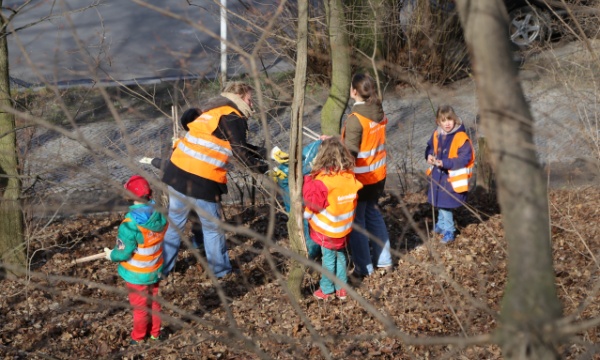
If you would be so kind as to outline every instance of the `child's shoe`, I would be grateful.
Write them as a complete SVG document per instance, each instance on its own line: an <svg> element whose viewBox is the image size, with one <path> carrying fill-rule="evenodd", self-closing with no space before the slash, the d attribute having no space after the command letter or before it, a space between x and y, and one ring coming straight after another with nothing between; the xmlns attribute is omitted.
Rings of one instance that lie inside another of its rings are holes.
<svg viewBox="0 0 600 360"><path fill-rule="evenodd" d="M341 300L345 300L347 297L347 293L345 289L339 289L341 290L336 290L335 294L337 298Z"/></svg>
<svg viewBox="0 0 600 360"><path fill-rule="evenodd" d="M455 236L454 232L450 231L447 231L443 233L443 237L441 241L441 243L446 244L453 242L455 240Z"/></svg>
<svg viewBox="0 0 600 360"><path fill-rule="evenodd" d="M323 293L322 289L320 287L313 295L318 299L324 300L328 300L331 296L331 294L327 294Z"/></svg>
<svg viewBox="0 0 600 360"><path fill-rule="evenodd" d="M143 340L136 341L136 340L131 339L129 343L130 346L135 346L139 345L143 343Z"/></svg>
<svg viewBox="0 0 600 360"><path fill-rule="evenodd" d="M160 335L156 337L152 335L151 335L149 339L154 342L157 342L165 340L163 339L165 338L161 335Z"/></svg>

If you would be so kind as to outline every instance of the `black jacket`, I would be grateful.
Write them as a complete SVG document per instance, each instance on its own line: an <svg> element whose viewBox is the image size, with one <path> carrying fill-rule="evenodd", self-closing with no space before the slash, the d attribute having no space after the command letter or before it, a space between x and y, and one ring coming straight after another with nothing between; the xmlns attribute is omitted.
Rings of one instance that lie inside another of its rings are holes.
<svg viewBox="0 0 600 360"><path fill-rule="evenodd" d="M268 169L268 164L264 161L266 156L266 150L262 148L247 143L247 138L248 126L246 117L241 117L234 113L221 117L218 127L213 133L214 136L220 139L229 141L232 148L234 162L236 162L258 173L265 173ZM227 188L226 184L222 184L187 172L179 168L170 161L168 161L165 166L163 177L163 182L172 187L179 192L191 197L211 202L216 202L220 200L221 195L227 193ZM227 105L237 109L236 105L228 99L220 96L209 100L199 108L206 111L219 107Z"/></svg>

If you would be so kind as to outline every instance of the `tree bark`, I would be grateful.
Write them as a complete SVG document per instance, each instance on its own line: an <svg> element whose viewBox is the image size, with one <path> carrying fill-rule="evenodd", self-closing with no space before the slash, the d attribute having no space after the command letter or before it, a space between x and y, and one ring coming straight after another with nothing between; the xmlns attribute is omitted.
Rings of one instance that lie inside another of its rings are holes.
<svg viewBox="0 0 600 360"><path fill-rule="evenodd" d="M349 97L351 77L350 54L350 49L343 4L341 0L326 0L325 3L332 68L330 93L321 113L321 126L322 134L327 135L336 135L340 133L341 122Z"/></svg>
<svg viewBox="0 0 600 360"><path fill-rule="evenodd" d="M508 31L508 16L505 6L501 0L476 1L472 0L460 0L456 2L469 49L478 92L478 99L483 129L488 141L488 146L496 179L498 198L502 213L508 250L508 280L501 306L500 323L495 335L505 359L558 359L557 340L553 335L555 320L561 317L562 309L556 293L549 226L549 215L546 183L535 151L532 116L517 77L517 68L512 60Z"/></svg>
<svg viewBox="0 0 600 360"><path fill-rule="evenodd" d="M477 187L481 188L486 194L490 194L493 190L495 181L494 176L490 162L490 158L487 143L485 137L479 137L477 140L478 147L477 145L478 150L476 155L477 159L477 166L476 173Z"/></svg>
<svg viewBox="0 0 600 360"><path fill-rule="evenodd" d="M24 228L23 215L19 200L21 189L21 182L19 176L19 164L17 154L17 148L15 128L15 118L13 114L4 110L12 108L12 99L10 87L8 46L6 30L2 30L0 34L0 134L5 134L0 140L0 246L1 262L14 265L25 266L26 262L26 256L23 244L23 232ZM6 29L5 17L0 17L0 22L2 29ZM3 2L0 0L0 8Z"/></svg>
<svg viewBox="0 0 600 360"><path fill-rule="evenodd" d="M299 0L298 5L297 52L294 86L294 94L291 111L289 168L290 212L288 223L288 232L292 250L303 256L307 257L303 227L302 190L302 139L303 113L306 78L308 42L308 0ZM291 267L288 279L288 287L296 299L301 299L301 286L306 266L294 260Z"/></svg>

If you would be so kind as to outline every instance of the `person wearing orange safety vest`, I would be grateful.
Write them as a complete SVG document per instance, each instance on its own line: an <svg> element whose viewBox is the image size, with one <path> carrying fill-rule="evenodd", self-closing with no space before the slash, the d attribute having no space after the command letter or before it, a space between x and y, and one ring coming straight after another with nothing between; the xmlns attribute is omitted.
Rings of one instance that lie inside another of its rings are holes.
<svg viewBox="0 0 600 360"><path fill-rule="evenodd" d="M149 298L158 296L159 282L161 276L163 264L162 249L164 236L168 226L166 218L159 212L155 210L154 203L151 199L151 190L147 181L139 175L133 175L124 186L134 200L118 230L116 246L114 249L103 248L107 259L118 263L118 274L125 280L129 293L129 300L133 310L133 329L131 333L131 344L136 344L148 337L155 340L159 339L161 324L160 312L161 308L160 303Z"/></svg>
<svg viewBox="0 0 600 360"><path fill-rule="evenodd" d="M310 237L317 244L321 246L322 260L323 267L331 272L343 283L347 282L345 249L348 236L351 232L358 197L357 193L363 186L356 178L353 171L354 159L347 149L338 138L331 137L322 141L310 174L304 177L303 192L303 197L305 205L304 218L308 220ZM345 299L347 295L345 289L339 284L334 283L328 276L323 275L320 282L320 287L313 295L319 299L327 300L334 293L340 299Z"/></svg>
<svg viewBox="0 0 600 360"><path fill-rule="evenodd" d="M342 132L342 136L344 143L356 159L354 171L357 178L364 186L358 193L358 203L354 223L358 229L350 233L349 242L353 262L355 267L353 275L358 278L370 275L374 272L376 268L389 269L392 265L392 261L388 231L382 215L377 206L379 198L384 190L387 172L387 155L385 147L387 119L383 111L382 104L377 93L375 80L370 75L358 73L354 75L351 84L350 97L355 101L350 114L346 119ZM364 233L365 229L369 236Z"/></svg>
<svg viewBox="0 0 600 360"><path fill-rule="evenodd" d="M442 243L454 242L456 230L452 210L465 204L469 188L469 180L472 176L475 159L475 152L461 120L450 105L443 105L438 108L436 118L437 127L427 144L425 157L430 167L427 172L430 178L430 184L428 192L428 202L438 210L438 217L433 231L442 235Z"/></svg>
<svg viewBox="0 0 600 360"><path fill-rule="evenodd" d="M192 225L191 230L192 235L189 239L193 249L199 250L201 256L204 256L204 245L202 229L200 221L197 217L196 212L189 213L189 219ZM179 124L184 131L188 133L189 129L188 124L197 119L200 115L199 109L195 108L189 108L181 116L179 120ZM169 157L165 159L156 157L154 158L143 157L139 162L145 164L150 164L163 172L170 160L170 154ZM179 144L182 138L174 138L172 149L174 150ZM196 266L201 272L202 270L201 263L197 263ZM181 135L185 136L185 132Z"/></svg>
<svg viewBox="0 0 600 360"><path fill-rule="evenodd" d="M174 268L181 241L180 235L184 229L190 210L196 211L202 225L204 248L209 269L217 278L221 278L232 272L232 268L227 251L225 235L218 222L220 218L220 200L222 195L227 193L227 175L229 163L234 159L240 164L262 175L268 170L268 165L264 160L266 156L266 149L247 144L248 118L252 113L252 87L239 81L228 84L220 96L210 99L199 107L199 116L187 124L189 131L176 145L165 167L162 180L168 185L169 197L169 212L168 217L171 225L165 236L164 245L164 260L163 275L167 276Z"/></svg>

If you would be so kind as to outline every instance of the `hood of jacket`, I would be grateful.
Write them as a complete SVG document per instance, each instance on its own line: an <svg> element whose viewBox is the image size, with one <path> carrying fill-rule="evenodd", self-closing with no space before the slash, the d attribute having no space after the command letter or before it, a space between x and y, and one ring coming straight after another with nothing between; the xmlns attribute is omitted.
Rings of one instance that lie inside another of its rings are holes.
<svg viewBox="0 0 600 360"><path fill-rule="evenodd" d="M453 129L450 132L446 133L439 125L437 129L438 135L448 135L453 134L460 131L465 132L466 132L466 129L462 123L460 124L456 124Z"/></svg>
<svg viewBox="0 0 600 360"><path fill-rule="evenodd" d="M140 204L132 205L129 209L129 213L126 215L136 222L136 224L151 231L159 232L163 229L167 222L166 218L159 212L155 210L154 206L154 202L150 202L146 204Z"/></svg>
<svg viewBox="0 0 600 360"><path fill-rule="evenodd" d="M223 106L230 106L237 110L241 113L243 117L249 117L252 113L250 107L244 102L243 102L239 96L229 93L224 93L219 96L214 97L207 100L200 105L200 113Z"/></svg>
<svg viewBox="0 0 600 360"><path fill-rule="evenodd" d="M385 116L383 109L381 104L368 104L361 102L355 104L352 108L352 112L355 112L373 121L378 122L382 121Z"/></svg>

